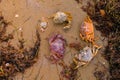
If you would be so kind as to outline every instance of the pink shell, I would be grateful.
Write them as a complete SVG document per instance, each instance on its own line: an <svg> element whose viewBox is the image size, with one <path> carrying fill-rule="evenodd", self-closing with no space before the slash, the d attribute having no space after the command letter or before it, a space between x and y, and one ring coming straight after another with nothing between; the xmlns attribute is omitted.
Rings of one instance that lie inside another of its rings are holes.
<svg viewBox="0 0 120 80"><path fill-rule="evenodd" d="M63 36L59 34L56 34L52 35L49 39L49 43L50 47L51 55L55 60L60 60L58 59L63 58L65 51L65 45L66 41L63 37Z"/></svg>

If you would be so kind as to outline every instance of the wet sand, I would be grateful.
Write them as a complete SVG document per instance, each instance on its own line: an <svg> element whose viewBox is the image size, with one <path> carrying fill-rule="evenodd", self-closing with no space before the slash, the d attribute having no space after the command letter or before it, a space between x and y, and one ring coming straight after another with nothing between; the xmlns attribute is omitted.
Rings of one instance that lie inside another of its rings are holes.
<svg viewBox="0 0 120 80"><path fill-rule="evenodd" d="M59 33L63 35L67 41L67 43L75 42L79 42L84 46L87 44L79 38L79 27L81 24L86 15L80 8L80 4L79 6L74 0L2 0L2 2L0 4L0 11L2 11L2 15L4 16L6 20L11 21L14 26L13 28L19 28L21 27L23 29L24 37L26 41L26 45L29 46L31 46L32 45L34 41L35 31L36 27L40 27L36 25L38 24L38 22L41 18L42 17L48 17L55 13L57 11L63 11L71 13L72 17L73 15L72 28L67 31L65 31L61 28L64 28L60 25L55 25L51 19L48 19L48 27L45 32L43 32L39 31L41 36L41 43L38 60L37 61L31 68L27 69L25 73L23 74L18 73L16 77L15 76L15 80L55 80L59 80L59 72L61 71L61 67L54 64L51 64L45 57L45 55L49 55L49 48L48 41L45 39L47 38L52 34L56 32L57 33ZM101 37L99 32L95 30L95 36L99 37L98 44L102 45L103 47L99 52L97 56L91 61L89 65L83 68L79 68L78 76L81 76L77 79L80 80L96 80L96 79L93 74L95 70L95 69L102 70L104 69L104 64L107 68L108 66L108 65L106 61L101 57L102 52L104 49L105 44L106 46L106 41L102 41L103 38ZM75 51L67 47L66 52L64 59L64 60L68 65L72 60L72 53L75 53ZM20 15L18 16L20 17L15 17L16 14ZM18 41L14 41L14 44L18 43L16 42ZM17 34L16 37L18 37Z"/></svg>

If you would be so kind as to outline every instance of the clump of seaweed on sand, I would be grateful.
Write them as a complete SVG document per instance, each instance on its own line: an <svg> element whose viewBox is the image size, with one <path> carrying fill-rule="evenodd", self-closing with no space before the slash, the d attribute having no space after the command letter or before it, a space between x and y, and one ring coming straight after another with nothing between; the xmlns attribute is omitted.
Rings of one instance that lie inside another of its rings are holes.
<svg viewBox="0 0 120 80"><path fill-rule="evenodd" d="M10 34L6 34L6 28L7 28L9 23L8 22L4 20L3 16L0 16L0 43L3 42L7 42L11 39L13 39L13 37L12 33Z"/></svg>
<svg viewBox="0 0 120 80"><path fill-rule="evenodd" d="M119 27L120 23L120 1L118 0L91 0L93 1L88 1L86 6L82 6L81 8L86 12L87 12L87 13L94 22L95 28L101 32L102 36L107 37L108 39L108 46L107 44L106 49L103 55L104 55L104 57L108 60L110 67L109 66L110 77L111 75L110 80L119 80L120 78L120 53L119 55L120 49L120 25Z"/></svg>
<svg viewBox="0 0 120 80"><path fill-rule="evenodd" d="M78 68L76 68L77 64L74 62L73 62L68 65L64 63L66 62L63 61L58 64L62 67L62 69L61 74L63 78L66 78L66 80L78 80L76 79L80 76L76 77L78 72ZM75 42L71 43L67 46L70 46L68 47L72 49L72 48L78 51L82 48L81 47L80 43L77 42L73 43Z"/></svg>
<svg viewBox="0 0 120 80"><path fill-rule="evenodd" d="M76 64L72 63L70 65L66 65L64 62L60 62L59 64L62 68L61 74L62 78L64 78L67 80L76 80L76 76L78 71L78 69L79 68L75 69ZM64 79L62 79L62 80L63 80Z"/></svg>
<svg viewBox="0 0 120 80"><path fill-rule="evenodd" d="M34 47L29 47L29 49L25 48L24 46L24 42L25 42L23 38L19 39L19 44L18 48L14 47L10 42L14 39L14 35L13 33L9 34L8 35L6 31L9 24L9 23L4 20L3 16L0 16L0 80L13 80L13 76L15 76L15 73L20 72L24 72L26 68L30 67L31 66L36 62L35 57L36 57L39 50L40 44L40 35L38 31L36 29L36 41L33 46Z"/></svg>
<svg viewBox="0 0 120 80"><path fill-rule="evenodd" d="M115 32L118 27L119 26L116 26L120 24L120 18L119 14L120 15L119 11L120 7L119 4L120 4L119 0L91 0L93 1L88 1L86 6L84 6L80 7L84 10L83 11L87 12L87 13L94 22L94 24L97 30L101 31L103 36L108 36L111 32Z"/></svg>

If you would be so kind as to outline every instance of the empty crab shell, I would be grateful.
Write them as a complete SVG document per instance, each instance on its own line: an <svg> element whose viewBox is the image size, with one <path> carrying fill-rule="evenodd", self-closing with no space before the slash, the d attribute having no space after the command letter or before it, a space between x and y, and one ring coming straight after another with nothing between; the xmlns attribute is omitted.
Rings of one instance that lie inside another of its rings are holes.
<svg viewBox="0 0 120 80"><path fill-rule="evenodd" d="M39 23L41 31L44 32L48 25L48 22L47 21L43 16L40 21L40 25Z"/></svg>
<svg viewBox="0 0 120 80"><path fill-rule="evenodd" d="M53 23L58 23L59 24L64 23L67 19L67 14L63 12L57 12L54 16L53 21L55 22Z"/></svg>
<svg viewBox="0 0 120 80"><path fill-rule="evenodd" d="M50 50L51 54L50 55L53 59L55 62L61 59L62 58L63 58L65 51L65 45L66 41L63 37L63 36L59 34L56 34L52 35L49 39Z"/></svg>
<svg viewBox="0 0 120 80"><path fill-rule="evenodd" d="M61 11L58 12L53 15L53 22L57 24L65 24L63 23L67 24L62 28L65 29L69 29L71 27L72 17L70 13L64 12L59 12Z"/></svg>
<svg viewBox="0 0 120 80"><path fill-rule="evenodd" d="M84 21L80 27L80 36L83 40L93 43L94 41L94 29L92 20L88 17L90 16L87 16Z"/></svg>
<svg viewBox="0 0 120 80"><path fill-rule="evenodd" d="M99 47L100 48L93 46L93 48L86 46L88 47L82 48L84 49L80 51L79 54L75 55L74 59L73 60L73 61L76 65L77 66L73 69L76 69L81 66L85 66L85 65L89 64L89 63L95 56L97 54L99 49L101 48Z"/></svg>
<svg viewBox="0 0 120 80"><path fill-rule="evenodd" d="M82 50L81 50L78 58L79 60L87 62L91 61L91 60L93 57L94 56L90 47L86 47Z"/></svg>
<svg viewBox="0 0 120 80"><path fill-rule="evenodd" d="M94 28L93 23L89 16L87 16L84 21L80 27L80 36L82 39L83 40L87 42L89 42L93 44L93 46L99 49L103 46L98 46L95 42L96 38L95 40L94 33Z"/></svg>

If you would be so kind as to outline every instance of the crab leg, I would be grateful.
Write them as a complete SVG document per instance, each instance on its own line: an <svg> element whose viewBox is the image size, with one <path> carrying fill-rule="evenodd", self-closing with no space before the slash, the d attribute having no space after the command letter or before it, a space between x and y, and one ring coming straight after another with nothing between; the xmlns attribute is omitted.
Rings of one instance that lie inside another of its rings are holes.
<svg viewBox="0 0 120 80"><path fill-rule="evenodd" d="M94 56L96 56L98 52L98 51L101 47L102 46L97 46L97 48L96 45L94 45L93 48L93 52ZM95 51L95 46L96 48L96 50Z"/></svg>
<svg viewBox="0 0 120 80"><path fill-rule="evenodd" d="M79 63L74 57L73 62L76 64L74 65L78 65L73 69L77 69L81 66L77 64Z"/></svg>
<svg viewBox="0 0 120 80"><path fill-rule="evenodd" d="M80 38L81 36L82 40L86 40L85 39L80 32Z"/></svg>
<svg viewBox="0 0 120 80"><path fill-rule="evenodd" d="M74 57L73 62L75 63L76 67L73 69L77 69L81 66L85 64L88 64L88 62L82 61L77 61Z"/></svg>

